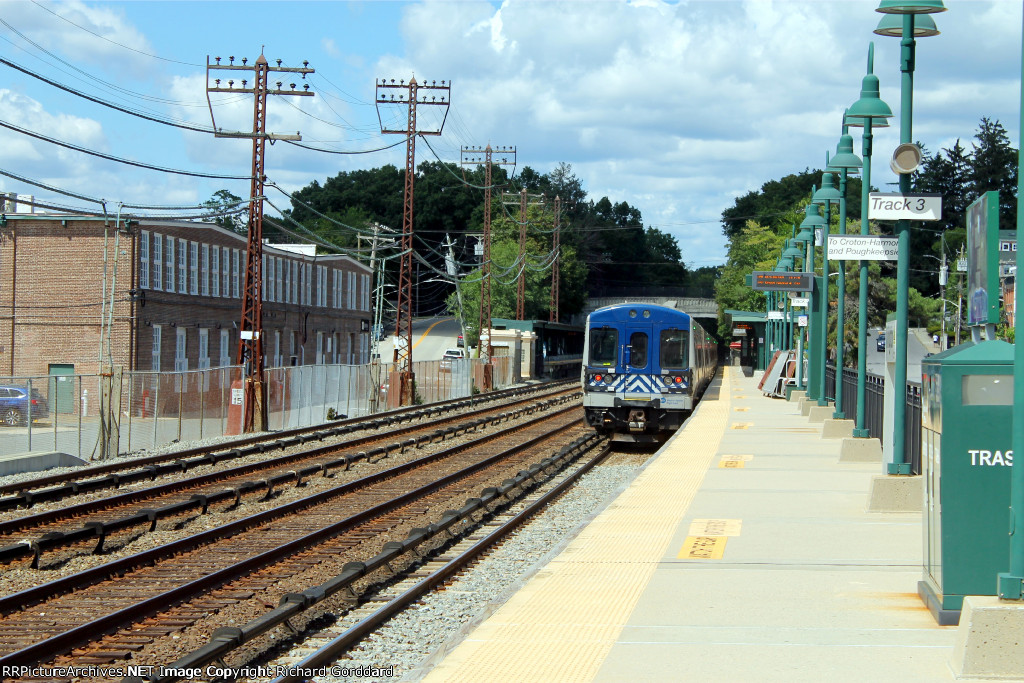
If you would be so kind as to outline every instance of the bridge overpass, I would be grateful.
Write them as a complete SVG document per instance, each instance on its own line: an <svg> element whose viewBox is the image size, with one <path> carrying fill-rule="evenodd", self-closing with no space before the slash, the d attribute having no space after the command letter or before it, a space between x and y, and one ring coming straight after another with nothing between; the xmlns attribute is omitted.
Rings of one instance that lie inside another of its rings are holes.
<svg viewBox="0 0 1024 683"><path fill-rule="evenodd" d="M693 297L664 295L660 296L638 297L619 296L615 297L601 297L588 299L588 301L579 315L578 324L584 324L587 316L593 311L605 306L628 302L667 306L676 308L698 318L717 319L718 313L718 305L714 299Z"/></svg>

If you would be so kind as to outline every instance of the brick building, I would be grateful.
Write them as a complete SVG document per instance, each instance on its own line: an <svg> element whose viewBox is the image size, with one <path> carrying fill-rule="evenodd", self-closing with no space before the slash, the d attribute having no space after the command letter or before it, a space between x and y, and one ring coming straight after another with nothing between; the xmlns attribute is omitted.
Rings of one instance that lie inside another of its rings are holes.
<svg viewBox="0 0 1024 683"><path fill-rule="evenodd" d="M109 328L110 353L103 361L122 365L128 370L194 370L236 363L246 251L245 237L214 225L177 220L143 219L118 226L101 218L64 215L16 214L0 219L0 375L92 374L100 370L102 335ZM362 364L369 360L370 268L346 256L319 256L264 244L263 279L264 354L266 367L328 363Z"/></svg>

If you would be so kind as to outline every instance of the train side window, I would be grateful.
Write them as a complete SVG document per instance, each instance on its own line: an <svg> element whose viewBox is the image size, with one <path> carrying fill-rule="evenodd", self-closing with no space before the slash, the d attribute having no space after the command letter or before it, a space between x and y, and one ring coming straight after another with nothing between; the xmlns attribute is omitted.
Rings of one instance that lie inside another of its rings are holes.
<svg viewBox="0 0 1024 683"><path fill-rule="evenodd" d="M632 367L642 368L647 366L648 362L648 335L643 332L633 332L630 337L630 346L629 365Z"/></svg>
<svg viewBox="0 0 1024 683"><path fill-rule="evenodd" d="M666 329L660 332L660 355L662 367L666 369L683 369L688 367L688 330Z"/></svg>
<svg viewBox="0 0 1024 683"><path fill-rule="evenodd" d="M617 360L618 340L618 330L611 328L593 329L591 333L590 350L590 356L589 360L591 365L598 365L611 366L615 365Z"/></svg>

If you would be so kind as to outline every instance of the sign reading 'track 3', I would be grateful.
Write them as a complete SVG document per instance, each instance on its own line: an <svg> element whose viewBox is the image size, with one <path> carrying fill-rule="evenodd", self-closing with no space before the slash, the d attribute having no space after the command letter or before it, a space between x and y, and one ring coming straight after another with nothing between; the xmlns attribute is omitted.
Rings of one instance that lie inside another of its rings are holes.
<svg viewBox="0 0 1024 683"><path fill-rule="evenodd" d="M875 220L909 220L932 221L940 220L942 208L942 196L937 194L909 194L905 195L896 193L870 193L868 218Z"/></svg>

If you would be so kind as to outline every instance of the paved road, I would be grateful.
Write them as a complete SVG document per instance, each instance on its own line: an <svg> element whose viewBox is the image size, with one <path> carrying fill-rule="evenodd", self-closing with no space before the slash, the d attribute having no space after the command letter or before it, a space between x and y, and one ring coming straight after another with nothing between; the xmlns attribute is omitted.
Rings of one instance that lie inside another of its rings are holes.
<svg viewBox="0 0 1024 683"><path fill-rule="evenodd" d="M908 335L907 371L907 380L913 382L921 382L921 362L927 353L936 353L937 348L930 344L926 347L921 342L917 335L912 332ZM877 350L877 334L884 330L876 328L869 330L867 350L867 370L869 374L885 375L885 352Z"/></svg>

